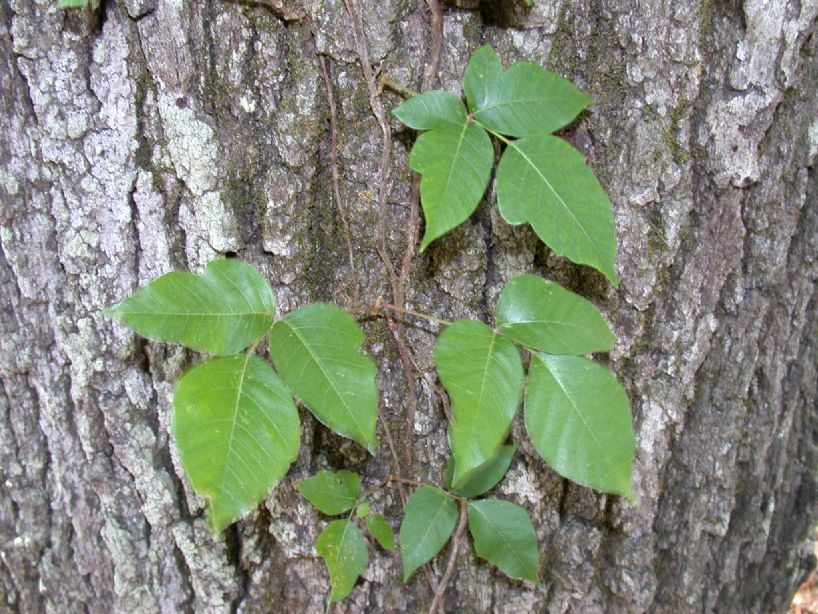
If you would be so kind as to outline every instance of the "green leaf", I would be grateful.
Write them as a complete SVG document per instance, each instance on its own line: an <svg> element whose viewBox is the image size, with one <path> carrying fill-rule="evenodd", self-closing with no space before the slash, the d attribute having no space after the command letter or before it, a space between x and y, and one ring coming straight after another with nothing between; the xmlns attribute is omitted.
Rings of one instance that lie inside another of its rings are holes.
<svg viewBox="0 0 818 614"><path fill-rule="evenodd" d="M431 91L411 97L393 111L393 114L404 124L416 130L444 129L448 126L453 126L460 130L466 122L467 116L465 107L461 99L455 95L445 91Z"/></svg>
<svg viewBox="0 0 818 614"><path fill-rule="evenodd" d="M316 550L326 563L330 576L331 589L330 598L331 602L342 600L350 594L358 578L366 569L369 563L369 559L366 541L358 527L351 520L335 520L330 522L318 537L316 543Z"/></svg>
<svg viewBox="0 0 818 614"><path fill-rule="evenodd" d="M470 502L468 506L468 514L469 528L473 538L476 553L496 566L510 577L525 579L539 584L538 571L539 555L536 535L530 519L525 510L513 503L500 500L489 499Z"/></svg>
<svg viewBox="0 0 818 614"><path fill-rule="evenodd" d="M356 511L356 516L363 519L370 515L371 511L370 505L366 502L362 502L358 507Z"/></svg>
<svg viewBox="0 0 818 614"><path fill-rule="evenodd" d="M349 511L355 504L360 496L360 480L358 474L345 470L334 472L322 470L302 482L298 487L299 492L306 498L321 512L328 515L337 515Z"/></svg>
<svg viewBox="0 0 818 614"><path fill-rule="evenodd" d="M457 226L468 218L480 202L487 186L494 159L494 150L488 134L472 122L465 122L460 125L448 124L420 135L414 145L410 157L410 165L412 169L422 174L420 190L426 228L421 245L421 252L435 239Z"/></svg>
<svg viewBox="0 0 818 614"><path fill-rule="evenodd" d="M56 7L61 9L65 8L79 8L87 6L89 4L89 0L58 0Z"/></svg>
<svg viewBox="0 0 818 614"><path fill-rule="evenodd" d="M476 122L486 128L501 134L520 137L551 133L570 123L593 100L577 89L569 80L546 70L534 62L516 62L489 84L481 103L475 106L472 112Z"/></svg>
<svg viewBox="0 0 818 614"><path fill-rule="evenodd" d="M497 324L500 331L514 341L529 348L540 350L553 354L580 354L611 350L616 340L603 317L593 304L556 284L531 275L522 275L511 280L504 289L497 306Z"/></svg>
<svg viewBox="0 0 818 614"><path fill-rule="evenodd" d="M377 447L375 436L378 401L375 364L360 352L364 337L359 325L351 315L332 305L314 303L290 313L273 326L270 339L269 352L282 378L317 418L335 432L359 442L374 454Z"/></svg>
<svg viewBox="0 0 818 614"><path fill-rule="evenodd" d="M501 62L494 50L490 46L486 45L475 50L470 59L464 75L463 86L467 99L469 107L471 111L487 106L491 101L500 87L500 81L503 71Z"/></svg>
<svg viewBox="0 0 818 614"><path fill-rule="evenodd" d="M275 300L269 284L254 268L236 259L210 261L201 276L185 272L173 272L163 275L116 306L108 309L106 313L145 337L172 343L181 343L191 348L219 355L233 354L259 341L268 331L272 325L275 313Z"/></svg>
<svg viewBox="0 0 818 614"><path fill-rule="evenodd" d="M390 552L394 552L395 548L394 532L391 527L382 514L376 514L367 517L366 522L367 529L380 545L381 547Z"/></svg>
<svg viewBox="0 0 818 614"><path fill-rule="evenodd" d="M557 253L577 263L590 265L603 273L613 285L617 286L615 229L610 201L582 155L562 140L553 136L537 136L510 142L499 162L496 174L496 186L499 209L504 219L511 224L529 223L543 242Z"/></svg>
<svg viewBox="0 0 818 614"><path fill-rule="evenodd" d="M457 521L458 511L455 502L436 487L424 486L416 490L405 506L405 514L399 533L401 557L403 565L403 581L407 582L413 571L433 558L442 548L453 532Z"/></svg>
<svg viewBox="0 0 818 614"><path fill-rule="evenodd" d="M618 381L601 365L580 357L536 354L531 357L525 404L525 426L534 446L546 461L561 475L575 482L598 490L632 497L631 482L635 445L628 398Z"/></svg>
<svg viewBox="0 0 818 614"><path fill-rule="evenodd" d="M490 490L504 478L517 447L516 445L507 445L499 447L492 458L466 476L465 480L460 488L452 488L451 479L454 474L455 459L451 456L447 466L446 475L446 484L456 494L462 497L476 497Z"/></svg>
<svg viewBox="0 0 818 614"><path fill-rule="evenodd" d="M257 356L241 354L208 361L187 372L178 383L174 396L173 431L180 452L182 463L194 489L207 499L210 525L218 532L258 504L287 471L297 455L300 442L299 417L290 395L271 367Z"/></svg>
<svg viewBox="0 0 818 614"><path fill-rule="evenodd" d="M435 350L435 361L440 378L452 401L452 421L449 427L449 439L455 463L452 481L454 487L461 488L471 472L490 460L506 437L517 410L522 392L524 374L519 351L511 342L481 322L462 320L449 325L439 337Z"/></svg>

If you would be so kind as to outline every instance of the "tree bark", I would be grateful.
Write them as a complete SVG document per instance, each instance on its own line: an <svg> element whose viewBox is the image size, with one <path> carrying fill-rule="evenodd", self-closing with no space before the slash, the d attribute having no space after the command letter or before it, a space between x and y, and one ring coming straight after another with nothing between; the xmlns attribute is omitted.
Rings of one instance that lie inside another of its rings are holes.
<svg viewBox="0 0 818 614"><path fill-rule="evenodd" d="M374 459L327 431L302 411L304 446L289 475L261 507L220 535L210 534L202 503L185 481L168 429L173 383L198 357L182 349L142 340L100 313L168 269L200 270L209 259L233 252L261 269L273 285L281 313L316 299L354 306L342 212L347 213L361 303L391 299L390 281L376 248L382 147L348 14L341 0L108 0L97 13L55 10L53 0L0 2L0 148L2 248L0 255L0 584L6 612L321 612L329 581L313 544L324 522L293 486L322 467L354 469L369 483L395 471L386 445ZM563 260L541 246L529 228L505 225L489 196L470 220L414 259L406 299L411 307L446 318L488 318L506 280L531 271L580 292L604 309L619 339L608 363L629 391L637 437L634 504L563 481L524 443L497 493L531 511L543 555L540 586L509 580L462 547L444 605L451 612L781 612L813 563L808 535L818 512L818 293L818 181L818 45L816 0L675 0L537 0L530 10L520 2L467 1L444 6L443 46L436 88L457 91L471 50L490 42L506 62L529 58L573 80L597 101L564 135L588 157L615 205L621 286L613 290L598 273ZM406 425L407 382L393 336L383 320L366 321L367 351L378 363L382 409L401 450L410 445L415 459L406 476L439 483L448 453L444 415L432 361L435 325L404 328L418 394L413 433ZM359 0L372 67L416 89L430 56L430 14L421 0ZM397 558L373 549L370 568L338 612L418 611L434 597L421 573L404 586ZM390 118L393 155L388 170L385 249L399 266L409 212L408 133ZM318 56L328 65L336 107L341 204L333 197L329 101ZM387 489L372 502L397 525L401 500ZM401 99L388 91L381 97L388 113Z"/></svg>

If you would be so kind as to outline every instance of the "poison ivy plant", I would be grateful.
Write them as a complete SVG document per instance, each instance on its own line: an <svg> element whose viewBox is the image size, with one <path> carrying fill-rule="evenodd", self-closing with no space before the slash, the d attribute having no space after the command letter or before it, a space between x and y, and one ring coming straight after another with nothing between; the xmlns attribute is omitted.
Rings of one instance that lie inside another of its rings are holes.
<svg viewBox="0 0 818 614"><path fill-rule="evenodd" d="M162 276L105 313L145 336L222 356L201 363L182 376L174 394L173 432L185 471L195 491L206 498L210 525L219 531L256 506L283 476L298 454L301 433L290 389L300 396L316 417L342 435L351 437L375 452L374 426L377 415L377 390L373 363L359 351L364 337L357 323L346 313L331 305L315 304L293 312L274 324L276 309L272 289L258 271L238 260L217 260L208 264L201 276L177 271ZM314 494L318 505L326 505L329 513L336 513L344 494L358 487L354 473L337 478L337 485L322 475L312 479L327 491ZM253 353L255 346L271 331L269 347L278 371ZM323 338L316 332L330 330L331 339ZM306 493L315 492L309 484L301 486Z"/></svg>
<svg viewBox="0 0 818 614"><path fill-rule="evenodd" d="M443 331L437 342L435 360L441 381L452 399L452 417L449 440L453 456L450 484L454 489L465 488L467 482L477 481L496 470L492 462L500 462L506 452L501 446L516 414L523 379L521 365L519 373L510 374L511 356L520 357L514 343L531 350L546 349L552 353L534 352L529 366L526 393L526 429L537 451L564 477L599 490L629 496L633 457L635 448L628 399L620 384L600 365L582 357L556 354L576 354L611 348L614 339L603 317L591 303L556 285L532 276L521 276L509 281L498 302L496 331L476 322L455 322ZM511 348L500 353L501 342Z"/></svg>
<svg viewBox="0 0 818 614"><path fill-rule="evenodd" d="M367 534L386 552L396 551L395 532L371 495L396 481L415 488L404 509L398 536L404 582L468 527L477 554L511 577L538 583L539 557L536 534L526 510L509 501L483 497L504 479L518 447L507 440L522 399L525 431L538 453L563 477L592 488L633 498L631 483L635 445L628 399L621 385L604 366L583 355L611 350L616 340L601 312L588 300L540 277L525 274L509 281L496 304L496 327L468 319L447 324L437 341L433 360L452 404L448 435L452 453L445 471L445 489L392 476L363 491L359 475L347 470L318 472L298 484L300 494L329 519L315 544L330 576L330 603L347 597L369 564ZM378 394L375 364L362 353L363 331L351 315L328 303L309 304L279 317L272 288L258 271L236 260L215 260L199 275L179 271L163 275L105 313L146 337L184 346L213 355L182 375L174 394L172 429L185 472L194 490L205 498L210 526L219 531L257 505L286 473L300 450L300 427L294 397L331 430L377 453ZM427 226L421 249L468 218L484 195L495 159L494 137L504 146L495 172L499 211L509 224L527 222L556 253L596 268L616 284L614 228L610 202L581 155L552 133L573 121L591 100L566 80L530 62L517 62L504 70L494 50L482 46L471 58L463 80L466 101L448 92L430 92L409 98L394 112L407 126L422 131L411 152L410 165L422 174L420 189ZM271 365L254 352L267 336Z"/></svg>
<svg viewBox="0 0 818 614"><path fill-rule="evenodd" d="M610 201L581 154L552 133L571 123L592 101L569 81L531 62L516 62L504 71L496 52L487 45L474 52L465 72L463 83L468 109L457 95L438 91L424 93L411 98L394 110L394 114L408 127L423 131L411 151L410 166L422 175L420 189L426 227L420 250L468 218L480 202L487 186L494 158L489 134L505 145L496 172L496 193L501 216L510 224L529 223L543 242L557 253L578 263L590 265L604 274L613 284L617 285L615 230Z"/></svg>

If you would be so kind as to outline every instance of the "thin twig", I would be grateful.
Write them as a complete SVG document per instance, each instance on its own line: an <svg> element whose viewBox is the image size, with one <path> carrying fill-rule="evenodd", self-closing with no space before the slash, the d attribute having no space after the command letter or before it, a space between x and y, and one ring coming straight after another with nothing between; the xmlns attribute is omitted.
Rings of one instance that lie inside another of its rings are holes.
<svg viewBox="0 0 818 614"><path fill-rule="evenodd" d="M393 290L397 282L396 271L385 249L386 225L386 203L388 192L389 166L390 165L392 148L391 134L382 102L380 98L380 90L371 66L361 16L357 8L357 0L343 0L352 25L353 34L362 70L369 93L369 104L382 133L382 144L381 159L379 167L378 212L378 227L376 241L376 248L387 269Z"/></svg>
<svg viewBox="0 0 818 614"><path fill-rule="evenodd" d="M405 308L406 300L406 288L411 270L411 266L419 236L420 222L420 196L419 192L420 176L416 173L412 173L409 219L406 229L406 245L398 279L392 295L397 308ZM424 70L424 75L421 86L421 92L427 91L431 86L433 80L436 76L439 65L442 40L442 12L439 0L425 0L432 14L431 31L431 57ZM408 431L413 432L417 407L415 379L413 372L407 372L407 378L410 382L409 387L411 396L407 411L406 420ZM411 467L412 459L412 451L411 446L407 446L407 462Z"/></svg>
<svg viewBox="0 0 818 614"><path fill-rule="evenodd" d="M351 232L345 205L341 199L340 182L337 158L337 114L330 72L326 59L323 54L318 54L319 63L322 71L330 114L330 133L331 139L330 158L333 192L343 227L347 246L352 288L352 301L353 305L359 304L359 290L355 265Z"/></svg>
<svg viewBox="0 0 818 614"><path fill-rule="evenodd" d="M398 472L399 478L401 473L401 464L394 443L390 428L381 410L380 403L378 409L378 416L384 431L389 449L392 456L396 471ZM398 490L402 505L406 506L407 496L405 490L400 486Z"/></svg>
<svg viewBox="0 0 818 614"><path fill-rule="evenodd" d="M467 516L467 502L464 500L460 500L460 512L458 525L454 536L452 539L452 544L446 569L442 578L438 585L435 595L429 610L429 614L434 614L442 605L444 595L454 573L459 546L466 526Z"/></svg>

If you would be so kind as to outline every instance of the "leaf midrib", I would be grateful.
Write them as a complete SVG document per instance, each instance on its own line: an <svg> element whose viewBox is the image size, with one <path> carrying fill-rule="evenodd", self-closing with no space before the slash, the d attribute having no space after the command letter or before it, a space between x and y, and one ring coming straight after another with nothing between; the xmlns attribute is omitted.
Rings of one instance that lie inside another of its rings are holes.
<svg viewBox="0 0 818 614"><path fill-rule="evenodd" d="M485 365L482 371L481 385L477 403L478 411L482 405L483 397L486 387L486 380L488 379L489 365L493 362L492 358L492 354L498 335L492 333L492 337L486 357ZM468 472L458 471L458 467L463 464L455 464L455 474L460 473L460 476L453 476L452 483L458 483ZM477 423L477 420L472 420L471 428L469 430L468 440L470 444L473 442ZM469 470L477 468L473 467Z"/></svg>
<svg viewBox="0 0 818 614"><path fill-rule="evenodd" d="M614 475L618 475L616 464L612 460L605 452L605 448L601 445L594 432L591 428L584 415L560 379L550 367L547 363L538 357L543 366L548 372L557 384L569 402L575 413L580 419L587 432L590 435L605 461L608 466L613 469Z"/></svg>
<svg viewBox="0 0 818 614"><path fill-rule="evenodd" d="M568 205L546 177L543 174L537 166L525 152L517 145L515 140L507 140L508 145L514 149L534 170L538 176L542 179L548 189L554 194L561 205L574 221L588 241L592 249L601 260L605 263L605 257L598 249L595 242L590 236L583 225L582 225Z"/></svg>
<svg viewBox="0 0 818 614"><path fill-rule="evenodd" d="M431 522L427 526L420 539L418 540L417 545L414 549L413 558L418 558L417 550L421 547L419 546L425 543L435 523L448 502L448 499L444 494L439 501L439 505ZM433 557L430 557L426 560L429 560Z"/></svg>
<svg viewBox="0 0 818 614"><path fill-rule="evenodd" d="M479 506L472 504L472 508L476 510L485 520L502 540L513 554L523 569L526 569L526 564L520 557L516 550L506 538L504 533L500 531L498 527L492 521L482 510Z"/></svg>
<svg viewBox="0 0 818 614"><path fill-rule="evenodd" d="M229 437L228 436L227 451L225 461L225 469L223 470L221 484L218 492L222 495L225 491L225 485L228 473L227 468L230 467L230 460L233 453L233 440L235 435L237 418L244 381L251 354L248 352L245 356L245 360L243 364L236 391L236 399L234 404Z"/></svg>
<svg viewBox="0 0 818 614"><path fill-rule="evenodd" d="M357 428L362 439L366 439L366 433L351 408L348 406L344 397L340 392L317 356L313 352L310 346L294 325L284 317L280 322L287 325L293 332L307 352L312 360L319 369L339 400L347 414L351 417Z"/></svg>

